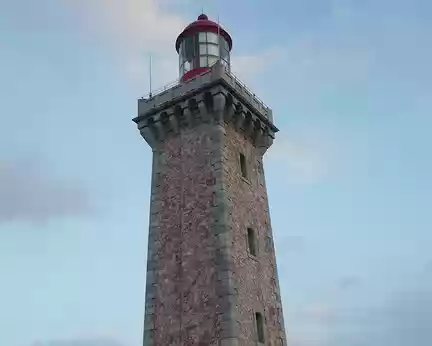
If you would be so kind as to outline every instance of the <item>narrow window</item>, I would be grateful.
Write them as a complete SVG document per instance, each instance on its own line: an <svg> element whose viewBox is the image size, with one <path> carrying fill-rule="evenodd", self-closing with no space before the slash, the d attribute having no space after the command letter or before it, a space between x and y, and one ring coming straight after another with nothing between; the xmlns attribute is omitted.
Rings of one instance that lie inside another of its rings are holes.
<svg viewBox="0 0 432 346"><path fill-rule="evenodd" d="M257 333L258 342L263 343L264 343L264 326L263 315L262 317L261 313L257 312L256 314L255 312L255 317Z"/></svg>
<svg viewBox="0 0 432 346"><path fill-rule="evenodd" d="M248 248L251 255L256 256L257 254L257 250L255 233L253 229L248 227L247 232Z"/></svg>
<svg viewBox="0 0 432 346"><path fill-rule="evenodd" d="M247 172L246 163L246 159L244 155L242 154L240 154L240 163L241 173L244 178L247 178Z"/></svg>

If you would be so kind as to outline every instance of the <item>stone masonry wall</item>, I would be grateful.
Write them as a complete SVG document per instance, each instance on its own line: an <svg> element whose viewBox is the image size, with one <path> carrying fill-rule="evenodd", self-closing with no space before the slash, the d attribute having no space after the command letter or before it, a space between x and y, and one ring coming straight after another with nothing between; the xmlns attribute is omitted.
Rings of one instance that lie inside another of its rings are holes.
<svg viewBox="0 0 432 346"><path fill-rule="evenodd" d="M267 196L262 163L262 152L253 146L251 142L243 134L236 131L232 125L227 125L227 133L224 151L227 158L224 164L227 169L224 178L224 184L228 193L229 227L233 238L232 247L232 255L234 259L234 269L238 292L237 298L239 325L239 346L248 346L257 344L255 320L255 312L260 312L265 318L265 345L272 346L286 345L285 335L279 291ZM258 252L256 257L249 254L247 243L247 227L255 230L258 247ZM242 177L239 161L240 152L246 156L248 176L247 181Z"/></svg>
<svg viewBox="0 0 432 346"><path fill-rule="evenodd" d="M230 307L224 297L229 293L226 287L226 280L223 268L225 263L224 249L219 235L224 234L226 221L218 226L217 220L223 220L223 216L217 217L224 205L220 190L222 171L220 148L223 134L223 127L215 125L202 124L197 127L182 129L178 135L169 137L157 147L154 153L152 192L146 296L146 309L144 339L144 346L186 345L209 346L219 346L222 339L230 337Z"/></svg>
<svg viewBox="0 0 432 346"><path fill-rule="evenodd" d="M259 311L265 318L265 346L286 346L284 327L266 189L262 164L263 147L252 145L250 129L254 128L260 144L271 145L267 132L260 130L258 119L252 120L250 112L243 113L242 107L234 107L216 88L214 97L209 91L196 108L191 101L183 112L174 112L172 129L167 123L167 113L161 113L159 123L148 120L149 127L141 127L142 133L153 149L153 170L149 230L144 337L144 346L245 346L258 345L254 314ZM258 253L256 257L249 255L247 247L247 227L255 229L258 242ZM249 177L246 181L241 176L239 157L241 152L247 159ZM249 130L249 139L244 136L242 126ZM160 133L161 126L167 129Z"/></svg>

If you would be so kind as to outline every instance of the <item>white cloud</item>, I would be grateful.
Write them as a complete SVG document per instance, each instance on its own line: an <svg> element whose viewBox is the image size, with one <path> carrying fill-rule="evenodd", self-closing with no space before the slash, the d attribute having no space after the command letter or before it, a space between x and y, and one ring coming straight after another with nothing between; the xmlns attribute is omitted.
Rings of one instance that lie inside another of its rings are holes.
<svg viewBox="0 0 432 346"><path fill-rule="evenodd" d="M113 43L130 51L135 51L139 52L144 51L156 53L166 52L173 48L174 41L175 37L179 34L187 22L178 15L168 12L163 6L166 1L146 0L68 0L68 4L74 9L79 16L83 29L92 34L102 34L104 38L108 38Z"/></svg>
<svg viewBox="0 0 432 346"><path fill-rule="evenodd" d="M272 65L281 61L285 55L285 50L276 47L266 49L262 52L255 54L233 55L231 64L232 66L233 73L239 76L239 78L243 78L247 79L253 75L255 76L260 73L264 71Z"/></svg>
<svg viewBox="0 0 432 346"><path fill-rule="evenodd" d="M278 138L270 149L267 158L269 164L278 168L278 173L283 174L289 184L300 185L318 183L329 178L336 173L338 163L335 159L339 156L334 145L330 139L319 132L315 131L311 131L307 134L299 134L294 137Z"/></svg>
<svg viewBox="0 0 432 346"><path fill-rule="evenodd" d="M80 185L70 181L56 178L47 170L34 160L14 160L16 161L0 162L0 222L19 221L42 223L54 218L66 216L79 216L88 214L91 210L87 193Z"/></svg>
<svg viewBox="0 0 432 346"><path fill-rule="evenodd" d="M132 88L142 91L148 90L149 72L149 55L153 54L153 70L154 86L158 87L176 78L178 74L176 54L174 44L176 38L186 25L187 21L178 15L170 12L166 9L167 1L145 0L68 0L68 5L76 14L82 31L99 42L103 42L108 46L112 53L119 62L119 73L131 84Z"/></svg>
<svg viewBox="0 0 432 346"><path fill-rule="evenodd" d="M170 0L68 0L69 7L77 14L77 18L84 33L108 44L116 57L120 60L120 72L131 84L133 88L142 91L148 91L149 71L149 55L153 54L153 88L158 88L178 78L178 63L174 45L176 38L186 25L196 18L183 18L179 15L168 10L170 4ZM241 78L248 79L251 75L264 70L274 62L281 57L282 49L272 48L258 54L234 55L232 59L233 72Z"/></svg>

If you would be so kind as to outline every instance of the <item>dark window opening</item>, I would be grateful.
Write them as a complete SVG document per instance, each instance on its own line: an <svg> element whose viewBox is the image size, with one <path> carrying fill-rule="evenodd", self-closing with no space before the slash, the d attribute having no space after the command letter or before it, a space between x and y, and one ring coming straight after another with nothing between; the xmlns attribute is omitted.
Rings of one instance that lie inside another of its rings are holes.
<svg viewBox="0 0 432 346"><path fill-rule="evenodd" d="M253 229L249 228L247 230L248 248L251 255L256 256L257 256L257 250L255 233Z"/></svg>
<svg viewBox="0 0 432 346"><path fill-rule="evenodd" d="M258 342L263 343L264 343L264 324L263 317L261 313L257 312L256 314L255 312L255 317L257 333Z"/></svg>
<svg viewBox="0 0 432 346"><path fill-rule="evenodd" d="M244 178L247 178L247 172L246 159L244 155L242 154L240 154L240 163L241 173Z"/></svg>

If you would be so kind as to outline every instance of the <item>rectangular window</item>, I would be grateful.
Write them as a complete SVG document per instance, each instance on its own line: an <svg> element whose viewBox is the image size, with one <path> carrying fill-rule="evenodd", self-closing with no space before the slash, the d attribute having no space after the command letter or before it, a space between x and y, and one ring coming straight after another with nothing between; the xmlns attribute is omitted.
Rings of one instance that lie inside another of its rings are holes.
<svg viewBox="0 0 432 346"><path fill-rule="evenodd" d="M204 32L200 32L199 35L199 42L202 43L206 43L207 41L206 34L208 33Z"/></svg>
<svg viewBox="0 0 432 346"><path fill-rule="evenodd" d="M222 59L227 60L228 60L229 55L229 51L225 49L221 49L221 55Z"/></svg>
<svg viewBox="0 0 432 346"><path fill-rule="evenodd" d="M209 61L208 65L211 66L216 63L218 59L217 57L209 56L208 57L208 63Z"/></svg>
<svg viewBox="0 0 432 346"><path fill-rule="evenodd" d="M208 54L211 55L215 56L219 56L219 49L218 45L210 44L208 44Z"/></svg>
<svg viewBox="0 0 432 346"><path fill-rule="evenodd" d="M216 33L208 32L207 35L207 42L210 43L218 44L218 37Z"/></svg>
<svg viewBox="0 0 432 346"><path fill-rule="evenodd" d="M207 45L205 44L200 44L199 47L199 51L200 55L206 55L207 53Z"/></svg>
<svg viewBox="0 0 432 346"><path fill-rule="evenodd" d="M247 172L246 159L244 155L240 153L240 159L239 157L240 163L240 167L242 176L245 178L247 178Z"/></svg>
<svg viewBox="0 0 432 346"><path fill-rule="evenodd" d="M207 67L208 65L207 56L201 56L200 59L200 67Z"/></svg>
<svg viewBox="0 0 432 346"><path fill-rule="evenodd" d="M225 50L229 51L229 46L227 41L221 36L220 35L220 40L219 40L221 48L225 49Z"/></svg>
<svg viewBox="0 0 432 346"><path fill-rule="evenodd" d="M253 229L252 228L248 228L247 231L248 249L251 255L256 256L257 256L257 245L255 233Z"/></svg>
<svg viewBox="0 0 432 346"><path fill-rule="evenodd" d="M263 317L261 313L257 312L256 314L255 312L255 320L256 324L257 336L258 342L263 343L264 343L264 324Z"/></svg>

